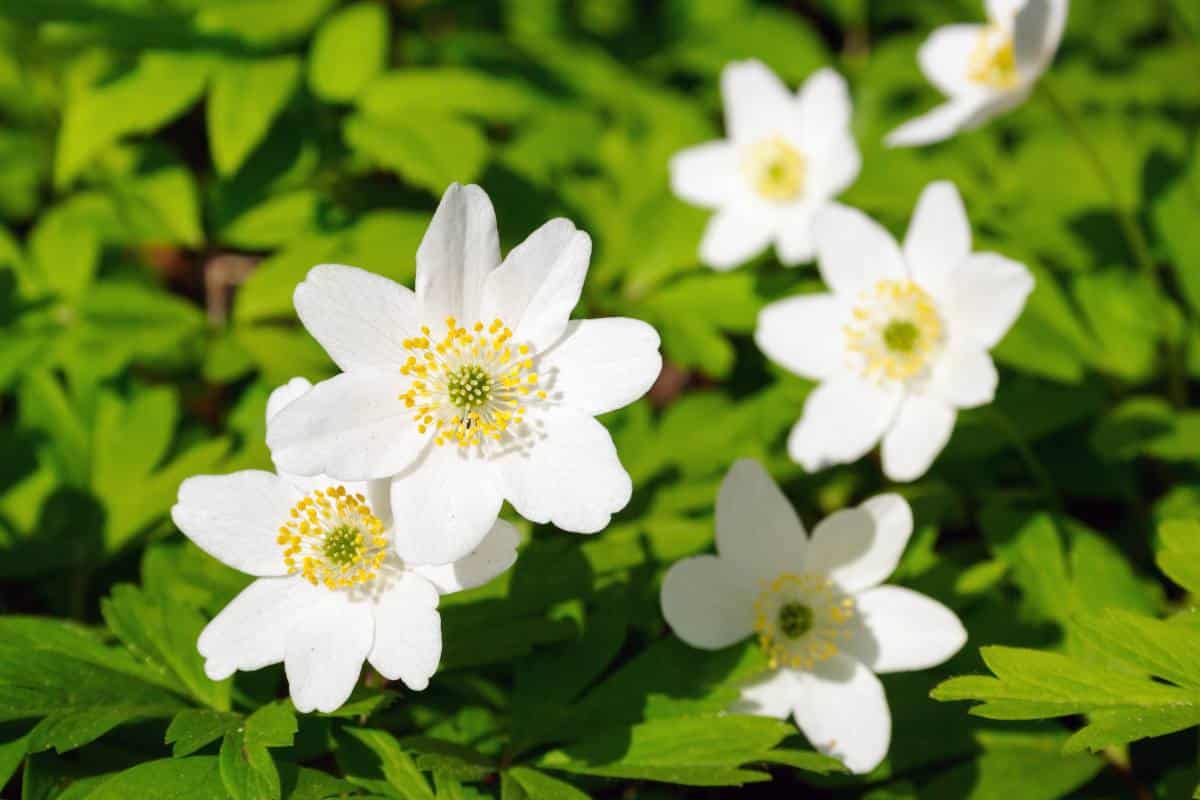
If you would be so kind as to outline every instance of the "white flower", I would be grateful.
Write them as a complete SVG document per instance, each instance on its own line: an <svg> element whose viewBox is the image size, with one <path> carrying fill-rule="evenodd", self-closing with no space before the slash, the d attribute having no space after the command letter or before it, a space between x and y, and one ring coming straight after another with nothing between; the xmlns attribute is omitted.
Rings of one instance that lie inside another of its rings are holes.
<svg viewBox="0 0 1200 800"><path fill-rule="evenodd" d="M822 383L808 396L802 416L788 438L789 455L809 471L861 458L882 439L882 467L891 480L910 481L923 475L950 439L958 409L984 405L992 401L999 376L988 351L997 344L1018 317L1034 282L1025 266L995 254L971 252L971 231L960 196L952 183L936 181L922 192L902 249L884 228L858 211L840 205L829 208L817 222L819 269L831 293L807 294L772 303L760 313L754 339L766 355L790 371Z"/></svg>
<svg viewBox="0 0 1200 800"><path fill-rule="evenodd" d="M622 318L567 321L580 296L590 256L590 238L565 219L550 220L501 261L494 211L486 194L477 186L448 188L416 255L416 291L351 266L316 266L294 292L299 319L344 372L320 384L270 421L267 438L277 464L293 474L327 474L342 480L391 479L391 507L398 521L394 542L401 557L416 563L447 563L470 553L488 532L506 498L526 519L585 534L598 531L629 501L632 487L608 432L594 417L632 402L648 390L661 369L658 334L644 322Z"/></svg>
<svg viewBox="0 0 1200 800"><path fill-rule="evenodd" d="M299 711L332 711L345 703L357 681L364 659L389 680L402 680L411 690L423 690L436 670L442 646L438 599L440 595L482 585L514 564L519 535L510 524L497 520L482 544L467 557L443 566L411 566L391 552L393 525L386 482L358 483L339 482L323 476L306 477L249 470L222 476L197 476L184 481L171 515L176 524L199 547L227 565L258 578L227 605L203 630L197 643L210 679L223 680L238 670L254 670L283 661L294 704ZM297 378L272 393L268 405L268 419L312 389L307 381Z"/></svg>
<svg viewBox="0 0 1200 800"><path fill-rule="evenodd" d="M836 512L817 525L810 539L783 493L756 461L742 460L734 464L722 483L716 505L716 555L697 556L675 563L664 577L660 599L664 616L678 636L693 647L719 650L755 634L768 656L773 671L745 689L735 710L783 719L791 715L814 747L843 761L852 772L868 773L886 757L891 735L890 711L878 674L925 669L946 661L966 643L966 631L953 612L926 596L898 586L880 585L895 569L913 528L912 513L905 499L893 494L879 495L857 507Z"/></svg>
<svg viewBox="0 0 1200 800"><path fill-rule="evenodd" d="M700 258L712 268L727 270L747 261L774 241L780 261L789 266L813 259L812 222L818 212L855 180L862 162L850 130L851 104L845 81L832 69L818 70L794 95L763 63L753 60L728 64L722 72L721 85L728 139L699 145L676 154L670 162L671 186L678 197L694 205L715 209L700 246Z"/></svg>
<svg viewBox="0 0 1200 800"><path fill-rule="evenodd" d="M971 130L1023 103L1052 61L1062 36L1068 11L1068 0L987 0L988 25L956 24L942 27L933 32L920 49L918 56L919 64L927 79L949 98L946 103L904 124L887 136L888 146L917 146L942 141L961 131Z"/></svg>

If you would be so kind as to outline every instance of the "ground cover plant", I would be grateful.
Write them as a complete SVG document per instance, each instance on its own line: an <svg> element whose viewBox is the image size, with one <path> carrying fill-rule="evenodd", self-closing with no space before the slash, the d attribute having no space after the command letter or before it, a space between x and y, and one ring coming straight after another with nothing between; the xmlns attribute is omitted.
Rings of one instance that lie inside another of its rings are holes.
<svg viewBox="0 0 1200 800"><path fill-rule="evenodd" d="M1179 798L1197 796L1200 704L1200 416L1200 10L1189 0L948 0L944 2L631 0L0 0L0 792L24 800L339 798L574 800L581 798Z"/></svg>

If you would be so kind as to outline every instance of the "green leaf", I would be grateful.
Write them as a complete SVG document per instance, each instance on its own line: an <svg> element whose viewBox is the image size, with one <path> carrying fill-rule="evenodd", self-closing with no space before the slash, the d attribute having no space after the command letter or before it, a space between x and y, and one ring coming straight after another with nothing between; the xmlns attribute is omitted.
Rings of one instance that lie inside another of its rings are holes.
<svg viewBox="0 0 1200 800"><path fill-rule="evenodd" d="M100 252L100 240L95 230L80 222L68 209L61 207L42 216L30 237L30 256L37 271L46 288L70 300L79 298L91 282L99 262Z"/></svg>
<svg viewBox="0 0 1200 800"><path fill-rule="evenodd" d="M931 780L921 786L918 796L924 800L988 800L992 798L1019 797L1023 800L1057 800L1062 797L1077 796L1076 792L1104 768L1104 760L1093 755L1081 753L1069 755L1062 754L1063 745L1069 736L1065 733L1031 734L1020 732L982 731L975 735L983 750L978 756L951 768L942 770Z"/></svg>
<svg viewBox="0 0 1200 800"><path fill-rule="evenodd" d="M426 69L414 68L386 73L371 81L359 98L358 105L367 115L394 122L408 121L423 128L426 117L454 117L460 115L505 122L516 121L540 109L544 100L523 84L481 71L448 67Z"/></svg>
<svg viewBox="0 0 1200 800"><path fill-rule="evenodd" d="M342 9L324 21L313 38L308 65L308 84L316 96L331 102L346 102L354 99L369 81L386 68L391 31L388 15L384 7L374 3L359 2Z"/></svg>
<svg viewBox="0 0 1200 800"><path fill-rule="evenodd" d="M472 124L448 115L424 116L403 121L361 114L346 119L344 134L349 145L366 158L380 166L394 171L413 184L439 195L451 181L468 183L478 178L489 156L489 145L483 134Z"/></svg>
<svg viewBox="0 0 1200 800"><path fill-rule="evenodd" d="M103 150L127 134L152 132L182 113L200 97L208 81L211 62L207 56L180 52L145 52L130 70L114 78L80 89L68 98L55 160L55 185L66 186Z"/></svg>
<svg viewBox="0 0 1200 800"><path fill-rule="evenodd" d="M226 790L233 800L280 800L282 789L279 772L267 748L248 744L244 731L234 730L225 734L221 747L219 757L220 776Z"/></svg>
<svg viewBox="0 0 1200 800"><path fill-rule="evenodd" d="M1160 525L1158 530L1160 546L1156 554L1156 562L1161 570L1176 583L1193 593L1200 594L1200 523L1195 520L1167 520Z"/></svg>
<svg viewBox="0 0 1200 800"><path fill-rule="evenodd" d="M502 800L588 800L588 795L566 782L529 767L515 767L506 771L502 778Z"/></svg>
<svg viewBox="0 0 1200 800"><path fill-rule="evenodd" d="M125 584L114 587L109 597L101 602L101 611L108 626L130 649L133 653L158 670L164 679L176 681L179 691L218 711L228 711L230 703L230 681L214 682L205 675L203 661L194 644L208 621L198 611L183 605L169 595L155 597L134 586Z"/></svg>
<svg viewBox="0 0 1200 800"><path fill-rule="evenodd" d="M104 781L78 800L126 800L137 797L152 797L164 800L214 800L224 796L217 760L211 757L190 757L149 761L120 772Z"/></svg>
<svg viewBox="0 0 1200 800"><path fill-rule="evenodd" d="M984 704L973 707L970 713L994 719L1038 719L1086 713L1094 716L1064 744L1065 753L1121 745L1150 736L1158 736L1200 724L1200 692L1194 688L1200 678L1200 664L1194 656L1200 647L1200 632L1148 618L1117 612L1086 618L1077 634L1090 641L1097 650L1111 655L1112 665L1099 665L1063 655L1019 648L985 647L980 652L996 677L957 677L941 683L931 694L937 700L979 700ZM1166 683L1172 676L1187 685Z"/></svg>
<svg viewBox="0 0 1200 800"><path fill-rule="evenodd" d="M208 100L208 130L213 159L219 174L227 176L236 172L266 135L271 125L283 109L298 85L301 67L299 59L291 56L270 59L222 62L215 72L212 91Z"/></svg>
<svg viewBox="0 0 1200 800"><path fill-rule="evenodd" d="M772 748L794 731L790 725L774 719L729 715L716 717L687 717L653 720L631 727L597 732L576 743L546 754L537 763L540 767L577 773L705 786L736 785L770 779L766 773L738 768L745 763L767 759Z"/></svg>
<svg viewBox="0 0 1200 800"><path fill-rule="evenodd" d="M239 714L203 709L186 709L178 712L167 728L164 742L173 745L173 757L180 758L189 755L238 728L243 722Z"/></svg>
<svg viewBox="0 0 1200 800"><path fill-rule="evenodd" d="M60 633L45 644L34 640L6 639L0 644L0 721L41 718L30 734L29 749L35 752L53 747L62 752L87 744L118 725L136 720L171 716L185 705L177 696L131 674L135 672L117 656L109 657L92 647L86 654L92 662L60 650L65 638ZM118 670L105 666L116 663Z"/></svg>
<svg viewBox="0 0 1200 800"><path fill-rule="evenodd" d="M393 789L405 800L434 800L435 796L415 762L397 740L390 734L382 730L347 727L342 730L352 741L368 751L372 756L364 758L361 752L356 753L354 749L340 748L338 756L344 770L353 781L375 791ZM383 780L376 779L375 775L381 776Z"/></svg>

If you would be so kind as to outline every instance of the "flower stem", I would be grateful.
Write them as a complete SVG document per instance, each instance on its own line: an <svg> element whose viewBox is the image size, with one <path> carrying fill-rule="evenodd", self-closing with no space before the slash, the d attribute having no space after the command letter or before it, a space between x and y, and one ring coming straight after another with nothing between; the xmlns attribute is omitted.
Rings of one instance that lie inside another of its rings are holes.
<svg viewBox="0 0 1200 800"><path fill-rule="evenodd" d="M1053 504L1056 514L1065 514L1065 506L1049 471L1037 456L1017 425L993 404L987 407L987 412L997 426L1004 434L1020 457L1048 500Z"/></svg>
<svg viewBox="0 0 1200 800"><path fill-rule="evenodd" d="M1044 75L1039 82L1039 88L1089 161L1108 193L1126 241L1140 268L1161 292L1157 269L1147 241L1140 227L1124 202L1119 186L1101 155L1088 136L1084 125L1077 114L1060 98Z"/></svg>

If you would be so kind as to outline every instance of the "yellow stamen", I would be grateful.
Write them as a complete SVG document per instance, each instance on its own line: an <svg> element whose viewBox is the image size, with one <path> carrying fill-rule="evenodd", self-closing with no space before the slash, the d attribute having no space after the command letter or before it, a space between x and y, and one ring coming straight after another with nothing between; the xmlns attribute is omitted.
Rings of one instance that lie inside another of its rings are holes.
<svg viewBox="0 0 1200 800"><path fill-rule="evenodd" d="M844 327L848 349L862 358L861 368L866 376L882 380L906 380L922 374L942 342L942 323L932 299L920 286L909 280L883 280L861 294L859 304L851 311L851 321Z"/></svg>
<svg viewBox="0 0 1200 800"><path fill-rule="evenodd" d="M854 635L856 611L855 601L822 575L784 573L772 581L766 582L755 603L755 630L772 668L785 667L796 669L807 669L838 654L846 642Z"/></svg>
<svg viewBox="0 0 1200 800"><path fill-rule="evenodd" d="M279 532L277 543L283 548L284 560L290 574L299 574L313 585L324 585L331 589L349 588L371 582L387 556L389 542L383 524L372 512L363 494L349 494L341 485L312 491L293 506Z"/></svg>
<svg viewBox="0 0 1200 800"><path fill-rule="evenodd" d="M753 188L761 197L774 202L786 202L796 199L803 191L808 166L804 157L798 149L780 136L773 136L759 141L747 148L743 155L742 166Z"/></svg>

